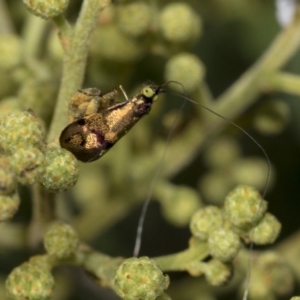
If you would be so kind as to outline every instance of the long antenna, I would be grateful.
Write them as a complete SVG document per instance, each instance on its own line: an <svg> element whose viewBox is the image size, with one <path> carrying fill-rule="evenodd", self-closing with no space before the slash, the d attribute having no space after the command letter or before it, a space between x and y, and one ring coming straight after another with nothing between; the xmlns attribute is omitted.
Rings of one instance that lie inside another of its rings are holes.
<svg viewBox="0 0 300 300"><path fill-rule="evenodd" d="M251 140L258 146L264 155L268 165L267 175L266 179L265 186L262 196L263 200L265 198L269 185L270 181L271 171L271 162L268 155L266 151L260 143L251 135L245 130L234 122L205 106L191 99L184 95L169 91L168 93L179 97L184 99L185 100L195 104L224 120L238 129L242 132ZM245 289L243 297L243 300L247 300L248 299L249 289L251 277L251 267L253 256L254 243L251 240L249 247L249 255L247 265L248 265L245 283ZM261 208L261 203L258 208L257 213L258 213ZM179 82L178 84L182 86ZM253 236L254 232L252 232Z"/></svg>
<svg viewBox="0 0 300 300"><path fill-rule="evenodd" d="M178 113L174 121L167 137L166 144L164 148L164 150L160 160L159 167L157 168L152 180L148 193L143 205L141 213L139 219L136 236L134 249L133 254L134 257L138 257L140 251L142 239L143 226L145 221L147 210L151 200L153 193L154 188L156 184L162 169L164 160L167 153L168 145L170 144L171 138L178 122L180 116L179 113ZM186 98L185 100L181 106L180 111L182 110L187 100Z"/></svg>
<svg viewBox="0 0 300 300"><path fill-rule="evenodd" d="M171 140L171 137L174 131L176 125L178 121L179 115L178 115L174 122L167 138L167 143L165 148L158 168L154 176L149 190L140 215L135 243L134 252L133 254L136 258L139 254L142 238L142 232L148 206L149 206L155 185L159 177L164 159L167 152L167 147ZM263 190L262 198L264 199L266 195L269 186L271 173L271 162L268 155L266 151L260 143L251 135L245 130L234 122L230 120L209 108L195 101L184 95L174 92L168 91L167 93L181 98L185 100L181 108L182 109L186 101L188 101L201 107L211 113L217 116L235 127L247 136L262 152L267 162L268 167L267 174L264 191ZM246 286L243 297L243 300L247 300L248 298L249 289L251 276L251 267L253 252L254 244L251 240L249 248L249 253L248 266L246 278ZM181 83L174 81L168 81L164 86L170 83L175 83L181 86L184 91L186 91ZM258 211L261 210L259 206Z"/></svg>

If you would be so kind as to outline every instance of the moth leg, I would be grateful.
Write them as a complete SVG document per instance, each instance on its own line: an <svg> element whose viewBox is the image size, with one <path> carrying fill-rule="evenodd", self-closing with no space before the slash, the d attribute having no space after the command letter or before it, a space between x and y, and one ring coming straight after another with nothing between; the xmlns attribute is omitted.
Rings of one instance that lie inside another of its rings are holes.
<svg viewBox="0 0 300 300"><path fill-rule="evenodd" d="M99 108L99 103L101 99L101 90L97 88L88 88L86 89L80 90L71 97L69 101L69 122L72 122L80 119L86 116L97 112Z"/></svg>
<svg viewBox="0 0 300 300"><path fill-rule="evenodd" d="M122 85L119 86L119 87L123 94L126 100L129 101L129 99Z"/></svg>

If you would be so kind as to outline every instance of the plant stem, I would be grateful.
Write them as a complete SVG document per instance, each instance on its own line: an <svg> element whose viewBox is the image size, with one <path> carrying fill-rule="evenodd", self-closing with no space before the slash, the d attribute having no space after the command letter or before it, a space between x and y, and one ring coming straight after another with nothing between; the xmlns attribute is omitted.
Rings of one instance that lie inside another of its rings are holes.
<svg viewBox="0 0 300 300"><path fill-rule="evenodd" d="M264 83L267 89L275 90L276 91L283 92L300 96L300 76L298 75L290 74L282 72L278 72L271 74L266 78Z"/></svg>
<svg viewBox="0 0 300 300"><path fill-rule="evenodd" d="M208 254L207 248L207 244L205 243L199 243L199 244L189 248L187 250L177 253L169 255L153 258L152 258L159 266L163 271L183 271L187 270L189 264L194 261L198 261L199 262L203 260Z"/></svg>
<svg viewBox="0 0 300 300"><path fill-rule="evenodd" d="M73 93L81 87L83 81L87 58L89 45L92 32L96 25L99 14L104 2L107 3L107 0L84 0L82 6L81 11L75 26L68 51L65 52L61 85L55 110L48 136L48 142L55 141L58 137L60 132L67 123L68 105L69 99Z"/></svg>

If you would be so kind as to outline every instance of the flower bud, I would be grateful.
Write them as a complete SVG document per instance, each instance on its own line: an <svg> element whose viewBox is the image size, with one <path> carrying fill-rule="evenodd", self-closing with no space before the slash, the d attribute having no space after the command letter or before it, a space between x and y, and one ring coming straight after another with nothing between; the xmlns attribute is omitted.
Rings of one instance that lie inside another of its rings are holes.
<svg viewBox="0 0 300 300"><path fill-rule="evenodd" d="M192 92L196 90L200 85L203 79L205 73L205 69L202 63L197 56L189 53L182 52L182 53L176 55L170 58L166 65L165 70L165 74L164 76L167 82L171 80L180 82L184 87L187 92ZM179 89L179 87L181 92L181 87L174 85L174 88Z"/></svg>
<svg viewBox="0 0 300 300"><path fill-rule="evenodd" d="M178 43L193 41L200 36L201 28L201 19L187 3L181 2L167 4L161 12L159 22L160 30L163 37L167 40L171 42Z"/></svg>
<svg viewBox="0 0 300 300"><path fill-rule="evenodd" d="M281 230L281 225L279 221L272 214L268 213L266 213L260 222L249 232L249 236L251 241L258 245L262 245L271 244L276 240Z"/></svg>
<svg viewBox="0 0 300 300"><path fill-rule="evenodd" d="M224 205L224 209L226 216L232 224L242 229L249 229L255 225L259 222L265 213L267 208L267 202L261 198L261 196L257 190L249 186L240 185L230 192L226 198Z"/></svg>
<svg viewBox="0 0 300 300"><path fill-rule="evenodd" d="M118 6L117 17L117 25L120 30L121 31L126 34L133 37L137 37L142 35L146 33L149 29L154 16L153 11L149 4L141 1L138 1L124 5Z"/></svg>
<svg viewBox="0 0 300 300"><path fill-rule="evenodd" d="M42 0L23 0L23 2L26 6L30 12L31 12L35 15L40 17L44 19L49 19L57 16L61 14L65 11L68 6L69 2L69 0L46 0L48 1Z"/></svg>
<svg viewBox="0 0 300 300"><path fill-rule="evenodd" d="M125 260L118 269L116 273L115 280L115 290L118 295L124 299L129 300L133 299L154 300L159 296L163 294L164 290L168 287L169 283L169 277L164 275L155 262L147 257L141 257L139 258L130 258Z"/></svg>
<svg viewBox="0 0 300 300"><path fill-rule="evenodd" d="M282 100L277 99L273 99L273 100L265 102L260 106L255 116L253 124L256 129L260 132L266 135L272 135L279 134L285 129L291 118L291 113L290 108L287 102Z"/></svg>
<svg viewBox="0 0 300 300"><path fill-rule="evenodd" d="M78 236L74 229L69 225L61 222L55 222L48 228L44 237L44 246L48 254L56 258L61 259L67 258L75 254L78 246L79 242Z"/></svg>
<svg viewBox="0 0 300 300"><path fill-rule="evenodd" d="M10 219L14 216L18 209L20 204L20 199L19 194L15 191L14 193L7 195L0 195L0 221L6 221Z"/></svg>
<svg viewBox="0 0 300 300"><path fill-rule="evenodd" d="M218 259L224 262L230 261L235 258L241 246L241 242L239 236L231 230L220 228L219 228L210 232L208 240L208 247L210 255L217 259Z"/></svg>
<svg viewBox="0 0 300 300"><path fill-rule="evenodd" d="M43 172L43 165L44 155L39 149L35 148L26 149L24 148L19 148L11 157L11 164L12 168L16 175L19 183L25 185L30 185L34 183L39 179Z"/></svg>
<svg viewBox="0 0 300 300"><path fill-rule="evenodd" d="M219 286L227 283L230 278L231 278L232 274L232 266L224 263L219 260L215 259L212 259L206 264L205 273L206 280L212 285L215 286Z"/></svg>
<svg viewBox="0 0 300 300"><path fill-rule="evenodd" d="M155 195L159 197L162 208L162 212L166 219L178 226L186 226L190 221L191 217L195 211L199 208L201 204L201 200L199 194L193 189L189 187L185 186L177 186L170 184L164 184L160 190Z"/></svg>
<svg viewBox="0 0 300 300"><path fill-rule="evenodd" d="M42 263L38 261L34 260L32 261L23 263L23 264L15 268L9 275L6 281L6 288L9 298L15 300L25 299L36 300L47 300L51 297L54 287L54 279L48 266L46 263Z"/></svg>
<svg viewBox="0 0 300 300"><path fill-rule="evenodd" d="M75 185L77 181L79 174L79 164L76 158L68 151L64 149L58 148L49 149L45 152L44 171L43 175L40 180L40 183L47 189L58 192L67 190Z"/></svg>
<svg viewBox="0 0 300 300"><path fill-rule="evenodd" d="M9 114L0 120L0 147L6 151L13 153L20 148L29 147L36 147L40 148L43 142L44 136L44 128L42 124L38 118L30 111L20 111Z"/></svg>
<svg viewBox="0 0 300 300"><path fill-rule="evenodd" d="M192 217L190 225L190 229L193 235L194 236L198 238L202 241L206 241L211 231L217 228L221 227L222 221L222 216L221 212L219 208L215 206L206 206L206 207L199 209Z"/></svg>

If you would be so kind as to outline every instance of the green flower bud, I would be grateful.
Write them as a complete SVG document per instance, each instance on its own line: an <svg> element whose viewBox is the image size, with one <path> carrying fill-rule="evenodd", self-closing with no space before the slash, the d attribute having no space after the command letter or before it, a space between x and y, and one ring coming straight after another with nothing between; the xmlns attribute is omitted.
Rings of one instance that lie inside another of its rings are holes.
<svg viewBox="0 0 300 300"><path fill-rule="evenodd" d="M300 296L294 296L289 300L300 300Z"/></svg>
<svg viewBox="0 0 300 300"><path fill-rule="evenodd" d="M230 278L231 278L232 274L232 266L224 263L219 260L215 259L211 259L206 265L205 271L204 271L206 279L211 285L215 286L219 286L227 283Z"/></svg>
<svg viewBox="0 0 300 300"><path fill-rule="evenodd" d="M220 228L219 228L210 232L208 240L208 247L210 255L217 259L222 260L220 261L226 262L230 261L235 258L241 246L241 242L239 237L236 233L231 230Z"/></svg>
<svg viewBox="0 0 300 300"><path fill-rule="evenodd" d="M163 184L160 189L156 195L160 201L163 210L163 214L167 220L178 226L186 226L190 221L191 217L196 210L200 208L201 200L198 193L193 189L189 187L183 186L177 186L170 184Z"/></svg>
<svg viewBox="0 0 300 300"><path fill-rule="evenodd" d="M32 300L49 300L52 294L54 286L54 279L48 266L46 263L42 263L36 260L24 263L13 270L9 275L6 281L6 288L9 298L15 300L25 299Z"/></svg>
<svg viewBox="0 0 300 300"><path fill-rule="evenodd" d="M61 14L67 9L70 0L23 0L23 2L27 7L31 13L44 19L49 19L57 16Z"/></svg>
<svg viewBox="0 0 300 300"><path fill-rule="evenodd" d="M164 76L166 81L174 80L180 82L184 87L187 92L192 92L196 90L200 85L203 79L205 73L205 69L202 63L197 56L189 53L182 52L182 53L176 55L169 59L166 65L165 70L165 74ZM173 88L182 90L180 86L174 85L173 84Z"/></svg>
<svg viewBox="0 0 300 300"><path fill-rule="evenodd" d="M48 254L53 257L60 259L64 259L69 257L75 254L79 244L79 239L77 234L73 228L69 225L61 222L55 222L48 228L44 237L44 246Z"/></svg>
<svg viewBox="0 0 300 300"><path fill-rule="evenodd" d="M4 118L7 115L20 110L19 101L20 100L16 97L9 97L2 99L0 103L0 120ZM1 82L1 77L0 80Z"/></svg>
<svg viewBox="0 0 300 300"><path fill-rule="evenodd" d="M21 49L22 49L20 40L18 36L13 34L9 34L11 35L0 35L0 70L7 71L11 70L17 66L21 63Z"/></svg>
<svg viewBox="0 0 300 300"><path fill-rule="evenodd" d="M209 203L217 205L223 205L225 196L227 195L229 191L232 186L232 183L228 175L228 174L227 170L217 169L207 173L202 177L200 182L199 183L199 188L201 192L202 195L207 199L208 199Z"/></svg>
<svg viewBox="0 0 300 300"><path fill-rule="evenodd" d="M291 113L290 108L287 102L278 99L274 100L265 102L261 105L257 112L253 121L254 127L260 132L267 135L271 135L280 134L285 128L291 118Z"/></svg>
<svg viewBox="0 0 300 300"><path fill-rule="evenodd" d="M271 288L270 283L268 280L268 276L263 276L267 274L262 273L258 270L253 268L251 271L251 279L249 287L249 297L250 299L259 300L276 300L276 298Z"/></svg>
<svg viewBox="0 0 300 300"><path fill-rule="evenodd" d="M53 149L48 149L45 153L44 168L44 172L41 178L40 182L45 188L49 190L58 192L67 190L76 184L79 174L79 164L76 158L68 151L64 149L58 148L51 148Z"/></svg>
<svg viewBox="0 0 300 300"><path fill-rule="evenodd" d="M186 270L191 276L196 277L198 277L204 274L205 271L207 267L207 263L205 263L201 261L192 261L186 266Z"/></svg>
<svg viewBox="0 0 300 300"><path fill-rule="evenodd" d="M117 17L117 25L120 31L130 36L134 37L138 37L148 32L152 22L154 15L152 8L145 2L138 1L124 5L118 6Z"/></svg>
<svg viewBox="0 0 300 300"><path fill-rule="evenodd" d="M40 121L32 112L26 111L12 113L4 117L0 122L0 147L6 151L13 153L19 148L30 147L36 147L40 148L43 142L44 136L44 129Z"/></svg>
<svg viewBox="0 0 300 300"><path fill-rule="evenodd" d="M28 149L20 148L11 156L11 166L17 177L18 183L25 185L30 185L34 183L39 179L43 172L43 165L44 155L39 149L35 148Z"/></svg>
<svg viewBox="0 0 300 300"><path fill-rule="evenodd" d="M53 81L47 80L41 80L34 78L28 78L22 85L18 95L19 99L19 104L22 109L34 108L35 114L42 119L47 123L50 121L55 104L56 95L57 89L56 85Z"/></svg>
<svg viewBox="0 0 300 300"><path fill-rule="evenodd" d="M255 187L258 189L262 189L265 187L268 165L265 159L255 157L253 158L245 158L236 160L232 166L230 175L231 173L232 180L235 184L239 184L243 183L243 184ZM272 172L270 180L270 184L272 184L274 177L275 172Z"/></svg>
<svg viewBox="0 0 300 300"><path fill-rule="evenodd" d="M249 288L249 295L251 299L270 299L285 298L293 291L294 285L294 278L293 273L287 263L282 260L281 256L274 252L265 252L258 257L253 266L252 275Z"/></svg>
<svg viewBox="0 0 300 300"><path fill-rule="evenodd" d="M220 137L212 143L210 144L209 148L205 151L204 155L204 159L206 164L211 167L222 167L230 165L231 163L236 161L236 160L240 155L241 153L240 148L236 140L232 138L226 137Z"/></svg>
<svg viewBox="0 0 300 300"><path fill-rule="evenodd" d="M115 280L115 290L117 294L121 297L126 300L140 299L147 300L153 300L162 295L164 291L169 285L169 280L168 276L164 276L162 272L159 268L155 263L155 262L147 257L142 257L138 258L132 258L126 259L118 269L116 273Z"/></svg>
<svg viewBox="0 0 300 300"><path fill-rule="evenodd" d="M200 18L189 5L183 2L181 2L168 4L161 12L159 22L160 29L163 36L166 40L176 43L180 43L192 41L199 37L201 30L201 26L202 26Z"/></svg>
<svg viewBox="0 0 300 300"><path fill-rule="evenodd" d="M91 45L91 52L98 56L100 55L103 59L110 60L116 62L130 62L138 60L142 55L145 51L145 47L139 42L121 33L116 26L112 25L106 25L108 26L103 26L96 29L93 36L93 42Z"/></svg>
<svg viewBox="0 0 300 300"><path fill-rule="evenodd" d="M247 186L240 185L227 195L224 205L224 210L227 217L231 223L239 228L244 229L249 229L256 225L261 219L264 215L267 209L267 202L261 198L261 196L257 190L251 187Z"/></svg>
<svg viewBox="0 0 300 300"><path fill-rule="evenodd" d="M279 221L272 214L268 213L267 212L264 216L256 226L249 232L249 236L250 240L256 244L261 245L272 244L277 238L281 230L281 225Z"/></svg>
<svg viewBox="0 0 300 300"><path fill-rule="evenodd" d="M8 195L0 195L0 221L5 221L10 219L14 216L17 211L19 207L20 201L19 194L16 192L13 193Z"/></svg>
<svg viewBox="0 0 300 300"><path fill-rule="evenodd" d="M203 241L207 240L210 232L215 229L221 227L223 220L221 211L218 207L214 206L206 206L206 207L199 209L192 217L190 225L190 229L193 235Z"/></svg>
<svg viewBox="0 0 300 300"><path fill-rule="evenodd" d="M16 181L14 173L11 167L9 158L7 157L0 157L0 195L5 195L10 194L14 192L16 187Z"/></svg>

